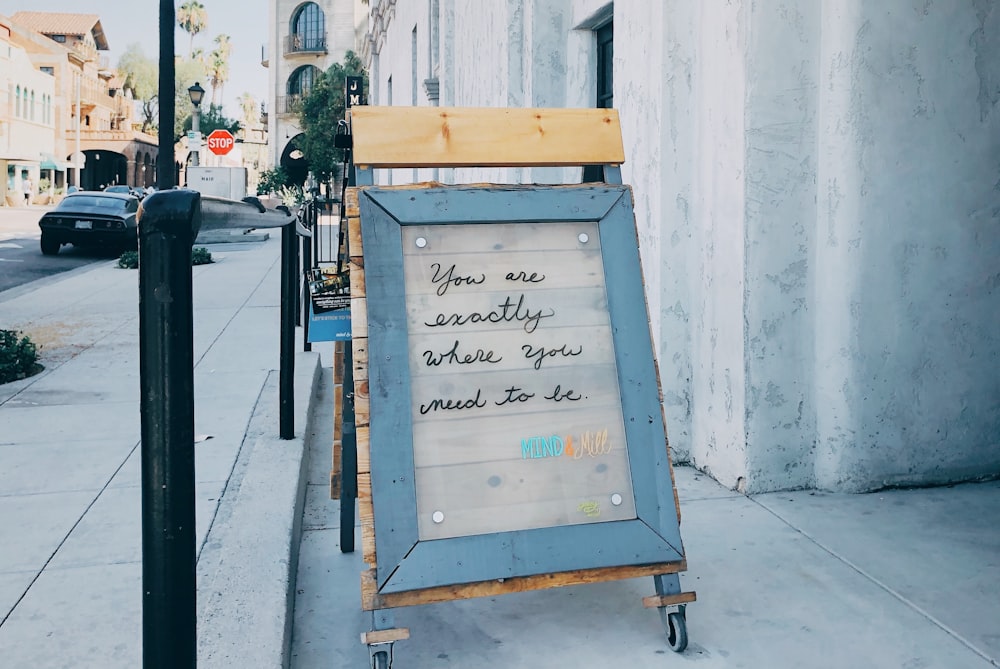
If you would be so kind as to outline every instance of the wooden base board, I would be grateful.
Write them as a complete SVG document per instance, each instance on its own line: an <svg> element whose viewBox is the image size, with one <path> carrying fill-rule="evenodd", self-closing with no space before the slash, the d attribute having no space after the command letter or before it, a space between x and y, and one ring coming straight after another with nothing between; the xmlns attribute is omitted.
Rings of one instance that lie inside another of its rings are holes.
<svg viewBox="0 0 1000 669"><path fill-rule="evenodd" d="M363 610L368 611L426 604L455 600L494 596L519 592L632 578L660 575L687 571L686 560L678 562L584 570L519 577L393 593L378 593L375 569L361 572L361 602Z"/></svg>
<svg viewBox="0 0 1000 669"><path fill-rule="evenodd" d="M656 595L644 597L642 601L645 608L658 608L668 606L672 606L689 603L696 601L696 592L686 592L670 595Z"/></svg>
<svg viewBox="0 0 1000 669"><path fill-rule="evenodd" d="M373 645L389 643L402 640L407 640L410 636L410 632L408 628L394 628L390 629L369 631L361 634L361 642L366 645Z"/></svg>

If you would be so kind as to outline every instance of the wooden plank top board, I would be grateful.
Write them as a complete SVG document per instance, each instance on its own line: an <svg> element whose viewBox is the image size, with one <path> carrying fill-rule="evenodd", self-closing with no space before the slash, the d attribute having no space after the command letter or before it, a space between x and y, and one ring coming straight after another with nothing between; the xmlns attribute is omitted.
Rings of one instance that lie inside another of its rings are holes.
<svg viewBox="0 0 1000 669"><path fill-rule="evenodd" d="M400 167L480 167L618 165L625 161L618 112L613 109L589 108L567 109L545 108L475 108L372 106L358 106L351 109L354 163L361 167L385 168Z"/></svg>

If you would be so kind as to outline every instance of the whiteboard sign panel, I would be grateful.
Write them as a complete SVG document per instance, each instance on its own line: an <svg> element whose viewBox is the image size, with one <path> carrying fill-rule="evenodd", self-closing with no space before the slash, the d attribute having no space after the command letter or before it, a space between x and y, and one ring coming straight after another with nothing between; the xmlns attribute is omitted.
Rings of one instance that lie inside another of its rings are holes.
<svg viewBox="0 0 1000 669"><path fill-rule="evenodd" d="M419 540L428 540L637 518L632 485L598 223L573 221L537 223L461 223L445 225L407 225L401 230L410 380L414 475Z"/></svg>

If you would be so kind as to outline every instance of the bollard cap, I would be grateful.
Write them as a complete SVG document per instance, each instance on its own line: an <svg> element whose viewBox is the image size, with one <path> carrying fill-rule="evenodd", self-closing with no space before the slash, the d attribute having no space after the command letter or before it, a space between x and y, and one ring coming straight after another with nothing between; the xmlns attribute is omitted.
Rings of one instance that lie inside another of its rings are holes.
<svg viewBox="0 0 1000 669"><path fill-rule="evenodd" d="M165 234L189 240L192 245L201 227L201 196L199 192L189 189L173 189L154 192L145 198L140 205L139 226L139 236L143 237L152 234Z"/></svg>

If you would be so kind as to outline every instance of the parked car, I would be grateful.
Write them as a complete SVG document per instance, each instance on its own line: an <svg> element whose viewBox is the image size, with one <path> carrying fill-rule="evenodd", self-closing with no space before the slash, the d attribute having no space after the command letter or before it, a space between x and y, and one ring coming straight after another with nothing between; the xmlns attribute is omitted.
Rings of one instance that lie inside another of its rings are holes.
<svg viewBox="0 0 1000 669"><path fill-rule="evenodd" d="M141 187L134 187L122 184L116 184L104 188L104 192L121 193L130 194L140 200L146 195L145 190Z"/></svg>
<svg viewBox="0 0 1000 669"><path fill-rule="evenodd" d="M39 222L41 230L40 247L44 255L56 255L62 244L112 246L124 249L135 249L137 245L137 214L140 202L132 195L115 192L94 192L82 191L65 196L52 210L43 215Z"/></svg>

